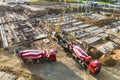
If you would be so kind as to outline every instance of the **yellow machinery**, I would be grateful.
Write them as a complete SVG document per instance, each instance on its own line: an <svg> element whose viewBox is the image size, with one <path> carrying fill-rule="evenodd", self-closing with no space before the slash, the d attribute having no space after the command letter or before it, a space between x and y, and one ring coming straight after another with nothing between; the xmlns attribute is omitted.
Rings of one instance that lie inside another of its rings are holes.
<svg viewBox="0 0 120 80"><path fill-rule="evenodd" d="M66 5L65 9L63 10L60 16L58 23L57 28L56 28L54 33L52 33L52 36L54 40L58 41L58 39L59 39L61 35L61 31L60 30L61 24L63 20L63 16L66 11L66 9L70 8L69 9L72 7L68 4L69 6ZM74 1L72 0L64 0L65 2L70 1Z"/></svg>
<svg viewBox="0 0 120 80"><path fill-rule="evenodd" d="M72 0L64 0L64 2L69 2L69 3L74 1Z"/></svg>
<svg viewBox="0 0 120 80"><path fill-rule="evenodd" d="M65 13L66 9L65 9L60 16L58 24L56 30L55 28L55 33L53 33L53 37L52 35L53 39L56 39L54 40L58 41L58 39L60 35L61 30L60 32L61 23L63 20L63 14Z"/></svg>

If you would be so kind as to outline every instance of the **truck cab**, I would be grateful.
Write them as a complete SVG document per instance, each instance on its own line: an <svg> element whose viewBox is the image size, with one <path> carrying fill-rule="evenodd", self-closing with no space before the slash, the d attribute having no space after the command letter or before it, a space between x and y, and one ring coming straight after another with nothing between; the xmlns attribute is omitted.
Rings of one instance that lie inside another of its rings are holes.
<svg viewBox="0 0 120 80"><path fill-rule="evenodd" d="M101 68L101 63L97 60L93 60L95 61L91 61L89 65L88 66L88 67L90 71L90 73L96 74L100 72Z"/></svg>

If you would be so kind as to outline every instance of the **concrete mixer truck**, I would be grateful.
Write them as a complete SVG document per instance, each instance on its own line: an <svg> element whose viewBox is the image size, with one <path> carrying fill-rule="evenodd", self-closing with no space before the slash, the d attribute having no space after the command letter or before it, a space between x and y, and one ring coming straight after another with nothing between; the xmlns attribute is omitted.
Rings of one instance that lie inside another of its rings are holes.
<svg viewBox="0 0 120 80"><path fill-rule="evenodd" d="M48 50L42 50L44 51L36 50L21 50L17 49L16 52L20 58L25 64L29 63L33 63L36 62L34 63L47 62L45 61L49 62L54 61L55 63L56 59L56 51L52 49Z"/></svg>
<svg viewBox="0 0 120 80"><path fill-rule="evenodd" d="M83 49L76 45L72 43L69 43L68 45L67 41L63 40L59 40L59 44L63 47L66 52L67 50L68 55L70 55L83 69L90 72L90 74L93 73L91 74L96 74L100 72L101 68L101 63L97 60L93 60L91 56L90 56L84 51L83 50Z"/></svg>

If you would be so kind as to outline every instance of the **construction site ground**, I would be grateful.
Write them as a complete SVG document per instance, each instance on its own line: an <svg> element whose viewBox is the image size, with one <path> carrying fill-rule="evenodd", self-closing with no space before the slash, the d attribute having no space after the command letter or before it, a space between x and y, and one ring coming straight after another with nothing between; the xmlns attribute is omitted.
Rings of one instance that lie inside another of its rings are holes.
<svg viewBox="0 0 120 80"><path fill-rule="evenodd" d="M18 79L20 78L18 77L22 77L24 78L23 80L73 80L73 79L78 80L102 80L106 79L113 80L118 80L120 79L119 74L120 76L120 70L118 69L116 69L112 67L106 67L102 66L102 68L101 72L97 75L91 75L85 71L71 58L67 57L65 51L64 53L62 49L59 45L59 49L57 55L57 62L49 63L44 63L46 64L40 63L42 64L31 64L27 65L23 64L23 62L13 53L8 52L10 51L4 51L2 52L1 50L0 63L0 69L1 71L5 71L7 73L14 75L18 78L17 80L21 80L23 79ZM35 79L34 78L32 79L31 76L32 75L36 75ZM12 79L8 78L10 79L3 79L6 80L14 80L16 79ZM5 76L1 76L1 80L3 77ZM15 48L11 49L11 50L15 50L13 49Z"/></svg>
<svg viewBox="0 0 120 80"><path fill-rule="evenodd" d="M86 44L82 45L86 52L88 52L87 47L93 47L93 53L92 57L95 57L94 59L96 59L96 54L98 54L94 52L97 52L102 53L102 57L97 58L98 59L100 58L103 65L101 70L99 74L95 75L90 74L82 68L70 57L65 54L67 54L60 45L55 42L50 36L51 32L54 32L57 25L58 25L59 17L61 15L56 15L52 12L55 12L57 14L61 12L59 8L55 9L51 8L46 11L42 8L44 8L47 6L43 6L40 11L35 11L39 6L37 7L33 5L31 6L22 5L24 6L16 6L11 9L2 6L1 9L4 13L5 14L1 13L0 22L3 25L0 25L0 32L1 30L0 41L0 80L120 80L120 46L119 39L120 39L119 35L120 25L119 17L116 19L114 15L110 16L103 15L101 11L101 14L94 13L86 14L75 12L71 12L69 15L68 13L63 15L63 21L61 24L61 30L66 31L69 35L69 33L73 35L69 37L68 35L68 37L70 41L74 41L79 42L77 43L86 42L84 43ZM37 64L32 63L27 65L23 63L21 59L19 58L15 52L15 49L20 48L20 47L25 50L32 49L42 50L49 49L53 49L57 50L57 60L56 62L48 63L49 62ZM13 12L9 11L8 12L4 9L11 10L13 10ZM106 65L106 63L113 64L112 66L108 65ZM76 41L73 36L77 36ZM20 10L24 12L21 13L19 12ZM14 11L18 10L18 13ZM105 63L105 60L109 62ZM48 11L49 15L45 13L47 13ZM33 39L34 37L34 40L30 40Z"/></svg>

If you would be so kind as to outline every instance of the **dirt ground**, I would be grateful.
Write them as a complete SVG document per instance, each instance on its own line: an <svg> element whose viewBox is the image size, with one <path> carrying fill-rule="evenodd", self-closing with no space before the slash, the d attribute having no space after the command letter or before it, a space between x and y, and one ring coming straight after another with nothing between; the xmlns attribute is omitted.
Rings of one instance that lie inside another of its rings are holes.
<svg viewBox="0 0 120 80"><path fill-rule="evenodd" d="M115 68L119 70L120 70L120 66L119 68L120 64L120 50L118 49L119 50L115 50L113 53L113 55L111 55L113 59L114 59L118 62L117 63L114 67Z"/></svg>
<svg viewBox="0 0 120 80"><path fill-rule="evenodd" d="M120 56L119 54L120 50L117 50L111 55L113 59L117 60L117 64L116 65L112 67L108 67L102 66L102 68L101 72L97 75L91 75L86 71L83 70L72 58L68 57L61 47L57 43L53 41L49 38L50 42L49 40L48 43L44 43L47 41L44 41L45 39L40 40L35 42L31 42L29 46L18 45L14 45L10 46L9 50L6 50L0 49L1 54L0 57L0 71L4 71L15 75L19 77L24 77L29 79L27 80L120 80ZM19 58L15 53L15 49L17 48L20 47L24 49L35 49L39 50L50 49L52 48L57 50L58 51L57 56L57 62L49 63L33 64L25 65ZM45 8L46 6L41 5L41 6L32 5L30 6ZM48 6L51 7L49 4ZM104 22L103 20L101 23ZM54 7L56 6L55 4Z"/></svg>
<svg viewBox="0 0 120 80"><path fill-rule="evenodd" d="M25 77L28 77L30 75L35 75L40 78L38 79L29 79L32 80L41 80L42 77L45 80L105 80L106 78L110 80L120 80L120 70L119 70L115 68L105 67L103 65L101 72L97 75L89 75L89 73L85 71L72 59L66 56L66 54L58 44L57 48L56 47L56 45L52 45L54 42L55 43L54 41L46 44L45 44L42 39L41 41L38 41L33 44L35 45L29 48L26 49L36 49L36 45L37 43L37 47L39 44L39 48L38 46L37 49L40 49L41 45L43 47L44 45L44 48L55 48L56 49L58 50L57 57L57 62L52 63L48 63L42 64L44 63L38 64L31 64L27 65L23 64L21 60L15 55L14 50L14 49L18 47L18 46L13 47L9 50L7 51L5 51L1 49L0 52L1 50L0 61L0 70L11 72L13 74L15 74L19 76L21 71L23 73L20 75L28 74L30 74ZM15 71L10 71L11 69ZM25 46L24 49L26 48ZM51 47L51 45L53 46ZM22 45L21 47L23 47ZM116 72L117 70L117 74Z"/></svg>

